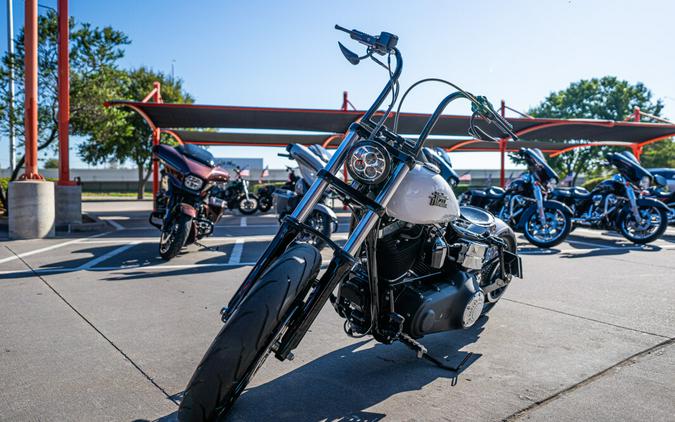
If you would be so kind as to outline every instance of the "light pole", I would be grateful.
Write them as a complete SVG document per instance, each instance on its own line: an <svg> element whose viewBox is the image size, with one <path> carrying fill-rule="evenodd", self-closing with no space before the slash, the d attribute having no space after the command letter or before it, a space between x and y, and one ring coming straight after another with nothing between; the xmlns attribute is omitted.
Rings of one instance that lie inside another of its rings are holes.
<svg viewBox="0 0 675 422"><path fill-rule="evenodd" d="M16 165L16 154L15 135L13 118L14 108L14 97L15 93L13 61L14 53L14 46L13 15L12 0L7 0L7 16L8 30L7 34L8 44L8 50L10 59L9 68L9 105L8 110L9 132L9 166L10 172L13 171Z"/></svg>

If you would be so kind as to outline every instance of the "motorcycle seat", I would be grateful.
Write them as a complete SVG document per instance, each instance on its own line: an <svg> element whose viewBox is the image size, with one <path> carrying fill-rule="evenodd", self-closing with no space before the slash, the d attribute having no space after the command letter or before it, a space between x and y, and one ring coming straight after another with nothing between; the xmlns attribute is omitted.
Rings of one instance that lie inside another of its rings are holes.
<svg viewBox="0 0 675 422"><path fill-rule="evenodd" d="M505 194L505 190L503 188L496 186L492 186L488 188L487 188L485 192L487 197L490 199L499 199L503 198Z"/></svg>

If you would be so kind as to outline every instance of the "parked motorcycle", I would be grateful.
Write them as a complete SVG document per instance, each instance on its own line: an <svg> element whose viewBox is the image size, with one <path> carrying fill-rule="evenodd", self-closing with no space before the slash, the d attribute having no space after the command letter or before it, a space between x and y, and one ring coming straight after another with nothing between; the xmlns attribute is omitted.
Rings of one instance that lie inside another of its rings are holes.
<svg viewBox="0 0 675 422"><path fill-rule="evenodd" d="M262 185L257 191L258 203L258 210L263 213L269 211L274 204L274 192L278 189L282 189L294 191L296 182L297 182L298 178L293 168L287 166L286 169L288 176L286 181L282 186L278 186L271 184ZM285 153L283 156L287 156Z"/></svg>
<svg viewBox="0 0 675 422"><path fill-rule="evenodd" d="M470 327L499 300L513 276L521 276L520 259L516 253L515 237L510 228L487 212L473 207L461 209L450 186L432 167L420 162L417 158L429 134L445 108L453 100L466 97L473 105L475 121L490 122L500 131L499 137L515 137L510 126L485 99L460 90L445 97L428 120L417 140L408 140L386 128L384 122L397 98L402 62L395 35L384 32L377 37L335 26L368 47L366 54L360 57L340 44L344 56L353 64L370 57L388 68L389 81L373 104L357 123L352 124L344 139L302 198L295 210L285 219L278 232L222 313L223 326L197 368L185 391L177 416L182 421L211 420L226 414L269 354L273 353L280 360L288 360L328 300L344 320L345 333L355 337L370 335L386 345L398 340L415 351L417 355L447 369L458 370L430 353L418 340L427 334ZM315 246L295 241L303 233L324 235L305 223L328 186L351 199L358 222L342 248L325 236L324 242L334 250L334 255L320 277L321 255ZM347 185L336 176L345 163L354 182ZM472 120L469 130L487 140L494 140ZM391 93L392 105L374 121L375 113ZM395 70L385 63L396 62ZM381 61L373 55L387 56Z"/></svg>
<svg viewBox="0 0 675 422"><path fill-rule="evenodd" d="M518 155L525 160L528 170L518 178L510 182L506 190L495 186L484 189L475 189L469 190L460 196L460 203L485 208L507 222L515 229L522 232L529 242L540 248L549 248L555 246L564 241L571 229L573 212L568 206L559 201L547 199L547 195L557 183L559 179L556 173L547 163L542 152L538 149L526 148L521 148Z"/></svg>
<svg viewBox="0 0 675 422"><path fill-rule="evenodd" d="M302 176L294 181L292 189L276 189L273 193L275 207L280 223L287 216L291 214L314 181L318 172L322 170L325 164L322 159L305 146L296 144L287 145L287 154L279 154L297 162ZM305 222L309 226L322 233L323 237L329 238L333 232L337 231L338 225L338 219L333 209L325 204L327 197L325 193L317 203ZM321 237L306 233L300 238L320 249L326 244Z"/></svg>
<svg viewBox="0 0 675 422"><path fill-rule="evenodd" d="M653 176L644 168L640 164L632 153L626 151L619 153L609 153L606 157L609 163L617 168L619 174L598 184L591 192L581 187L554 190L552 196L562 201L571 207L574 213L573 224L583 225L595 228L619 231L625 238L634 243L645 244L658 239L666 230L668 223L668 216L669 208L662 202L656 199L646 197L642 192L652 184Z"/></svg>
<svg viewBox="0 0 675 422"><path fill-rule="evenodd" d="M654 185L647 189L647 192L645 196L656 199L667 205L669 209L668 214L668 220L669 224L675 224L675 191L668 191L668 183L665 177L656 173L654 176Z"/></svg>
<svg viewBox="0 0 675 422"><path fill-rule="evenodd" d="M258 209L258 199L257 195L250 193L248 188L249 182L243 177L249 171L238 166L234 166L233 170L236 175L236 179L223 186L219 185L213 194L226 202L227 208L231 210L237 208L242 215L253 215ZM231 161L229 164L234 165Z"/></svg>
<svg viewBox="0 0 675 422"><path fill-rule="evenodd" d="M163 164L163 187L158 193L154 210L150 216L149 222L161 231L159 250L161 258L168 260L176 256L182 247L212 234L215 224L220 220L226 203L212 194L212 188L218 183L226 182L229 178L229 172L215 165L214 157L206 150L190 144L173 147L160 144L152 147L152 154Z"/></svg>

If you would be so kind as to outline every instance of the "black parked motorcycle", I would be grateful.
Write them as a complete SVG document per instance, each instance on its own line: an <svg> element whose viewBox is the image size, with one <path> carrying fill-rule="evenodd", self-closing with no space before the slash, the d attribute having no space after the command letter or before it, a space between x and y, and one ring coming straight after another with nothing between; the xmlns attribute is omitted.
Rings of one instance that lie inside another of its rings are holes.
<svg viewBox="0 0 675 422"><path fill-rule="evenodd" d="M675 224L675 191L668 191L668 184L666 178L661 175L656 174L654 177L654 185L648 188L645 196L656 199L667 205L669 209L668 216L668 220L669 224Z"/></svg>
<svg viewBox="0 0 675 422"><path fill-rule="evenodd" d="M298 178L293 168L287 166L286 169L288 176L286 181L282 186L278 186L271 184L266 184L261 186L256 193L258 198L258 210L263 213L269 211L274 204L274 192L278 189L282 189L294 191L296 182L297 182ZM285 153L281 156L287 156Z"/></svg>
<svg viewBox="0 0 675 422"><path fill-rule="evenodd" d="M466 98L473 104L474 117L469 128L472 134L486 140L495 140L485 130L475 125L477 121L494 123L500 137L515 137L510 126L485 99L460 90L445 97L428 120L417 140L409 140L386 128L384 122L397 98L402 62L395 35L386 32L373 36L335 26L368 47L366 54L360 57L340 44L343 54L353 64L370 57L387 68L390 79L374 103L358 122L351 125L345 138L304 195L292 214L286 218L277 234L222 313L224 325L201 361L187 387L178 411L178 418L183 421L214 420L228 411L270 353L282 361L290 357L328 300L343 319L345 332L354 337L372 335L377 341L388 344L398 340L415 351L417 355L447 369L458 370L431 354L416 340L428 334L470 327L499 300L513 276L521 276L520 258L516 254L515 236L509 227L484 210L471 207L460 209L451 187L436 170L418 158L428 136L446 106L455 99ZM343 197L349 197L358 222L342 248L324 236L325 243L334 250L334 255L320 276L321 256L315 246L295 241L305 233L324 235L305 223L329 186ZM353 179L353 184L343 183L337 175L344 163ZM390 93L392 105L374 122L373 117ZM386 56L381 61L373 55ZM388 66L393 60L395 69Z"/></svg>
<svg viewBox="0 0 675 422"><path fill-rule="evenodd" d="M518 155L525 160L528 168L527 172L509 183L506 190L495 186L484 189L477 189L469 190L460 196L461 204L478 206L489 210L508 223L515 229L523 232L528 241L537 247L548 248L555 246L565 240L572 227L572 221L573 211L565 204L555 200L548 200L547 195L559 180L555 172L547 163L540 149L521 148Z"/></svg>
<svg viewBox="0 0 675 422"><path fill-rule="evenodd" d="M158 158L163 165L162 176L162 187L156 198L155 209L150 216L149 222L161 231L159 250L161 258L168 260L176 256L182 247L212 234L215 224L219 221L226 203L213 194L215 184L225 182L230 178L227 171L215 165L214 158L208 151L193 145L187 144L175 148L167 145L157 145L152 148L153 155Z"/></svg>
<svg viewBox="0 0 675 422"><path fill-rule="evenodd" d="M669 208L662 202L656 199L646 197L641 193L652 184L653 177L649 171L642 167L632 153L626 151L621 153L608 153L607 158L608 162L619 170L619 174L598 184L591 192L581 187L575 187L568 189L555 189L552 195L570 206L574 212L573 224L583 225L598 229L618 230L625 238L634 243L645 244L658 239L667 229Z"/></svg>
<svg viewBox="0 0 675 422"><path fill-rule="evenodd" d="M246 170L236 166L232 169L236 175L236 179L226 184L220 184L214 191L214 195L225 201L229 210L237 208L242 215L253 215L258 209L258 196L248 191L249 182L244 177Z"/></svg>
<svg viewBox="0 0 675 422"><path fill-rule="evenodd" d="M275 189L273 193L275 207L280 223L287 216L291 214L316 178L317 173L322 170L325 164L322 159L305 146L296 144L287 145L288 154L278 154L296 161L302 177L298 178L292 173L295 178L292 182L289 174L289 189ZM315 205L313 210L307 218L305 224L322 233L324 237L329 238L333 232L337 231L338 225L338 219L335 212L325 203L328 195L324 194L320 201ZM308 233L301 239L312 244L320 249L325 245L322 238Z"/></svg>

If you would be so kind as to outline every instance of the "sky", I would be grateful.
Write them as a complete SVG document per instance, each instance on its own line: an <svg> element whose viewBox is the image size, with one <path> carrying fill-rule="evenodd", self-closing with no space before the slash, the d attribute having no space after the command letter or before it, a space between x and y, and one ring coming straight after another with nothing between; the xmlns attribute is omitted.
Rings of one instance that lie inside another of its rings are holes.
<svg viewBox="0 0 675 422"><path fill-rule="evenodd" d="M665 105L664 116L675 119L675 54L671 53L675 36L675 2L671 1L528 0L500 1L362 1L221 1L125 0L105 1L70 0L70 13L76 20L123 31L132 40L120 65L127 68L146 66L171 74L171 66L198 103L249 106L295 107L339 109L343 91L348 91L351 102L360 110L368 107L386 81L386 74L371 62L352 67L341 55L337 46L338 40L360 52L358 45L332 28L336 24L374 34L385 31L397 34L405 63L400 83L403 90L421 78L438 77L449 80L476 94L486 95L496 106L502 98L508 106L524 111L542 101L549 93L559 90L580 79L613 75L632 83L643 82ZM431 112L441 98L449 93L445 86L432 84L412 91L402 110L413 112ZM212 147L216 156L261 157L273 168L282 168L284 162L273 148ZM452 153L456 168L498 168L499 160L495 153ZM6 1L0 5L1 51L6 51ZM15 32L23 25L23 1L14 0ZM0 168L8 165L8 139L0 138ZM451 106L446 112L464 114L470 110L467 102ZM71 167L88 167L71 151ZM39 0L40 4L56 8L56 0Z"/></svg>

